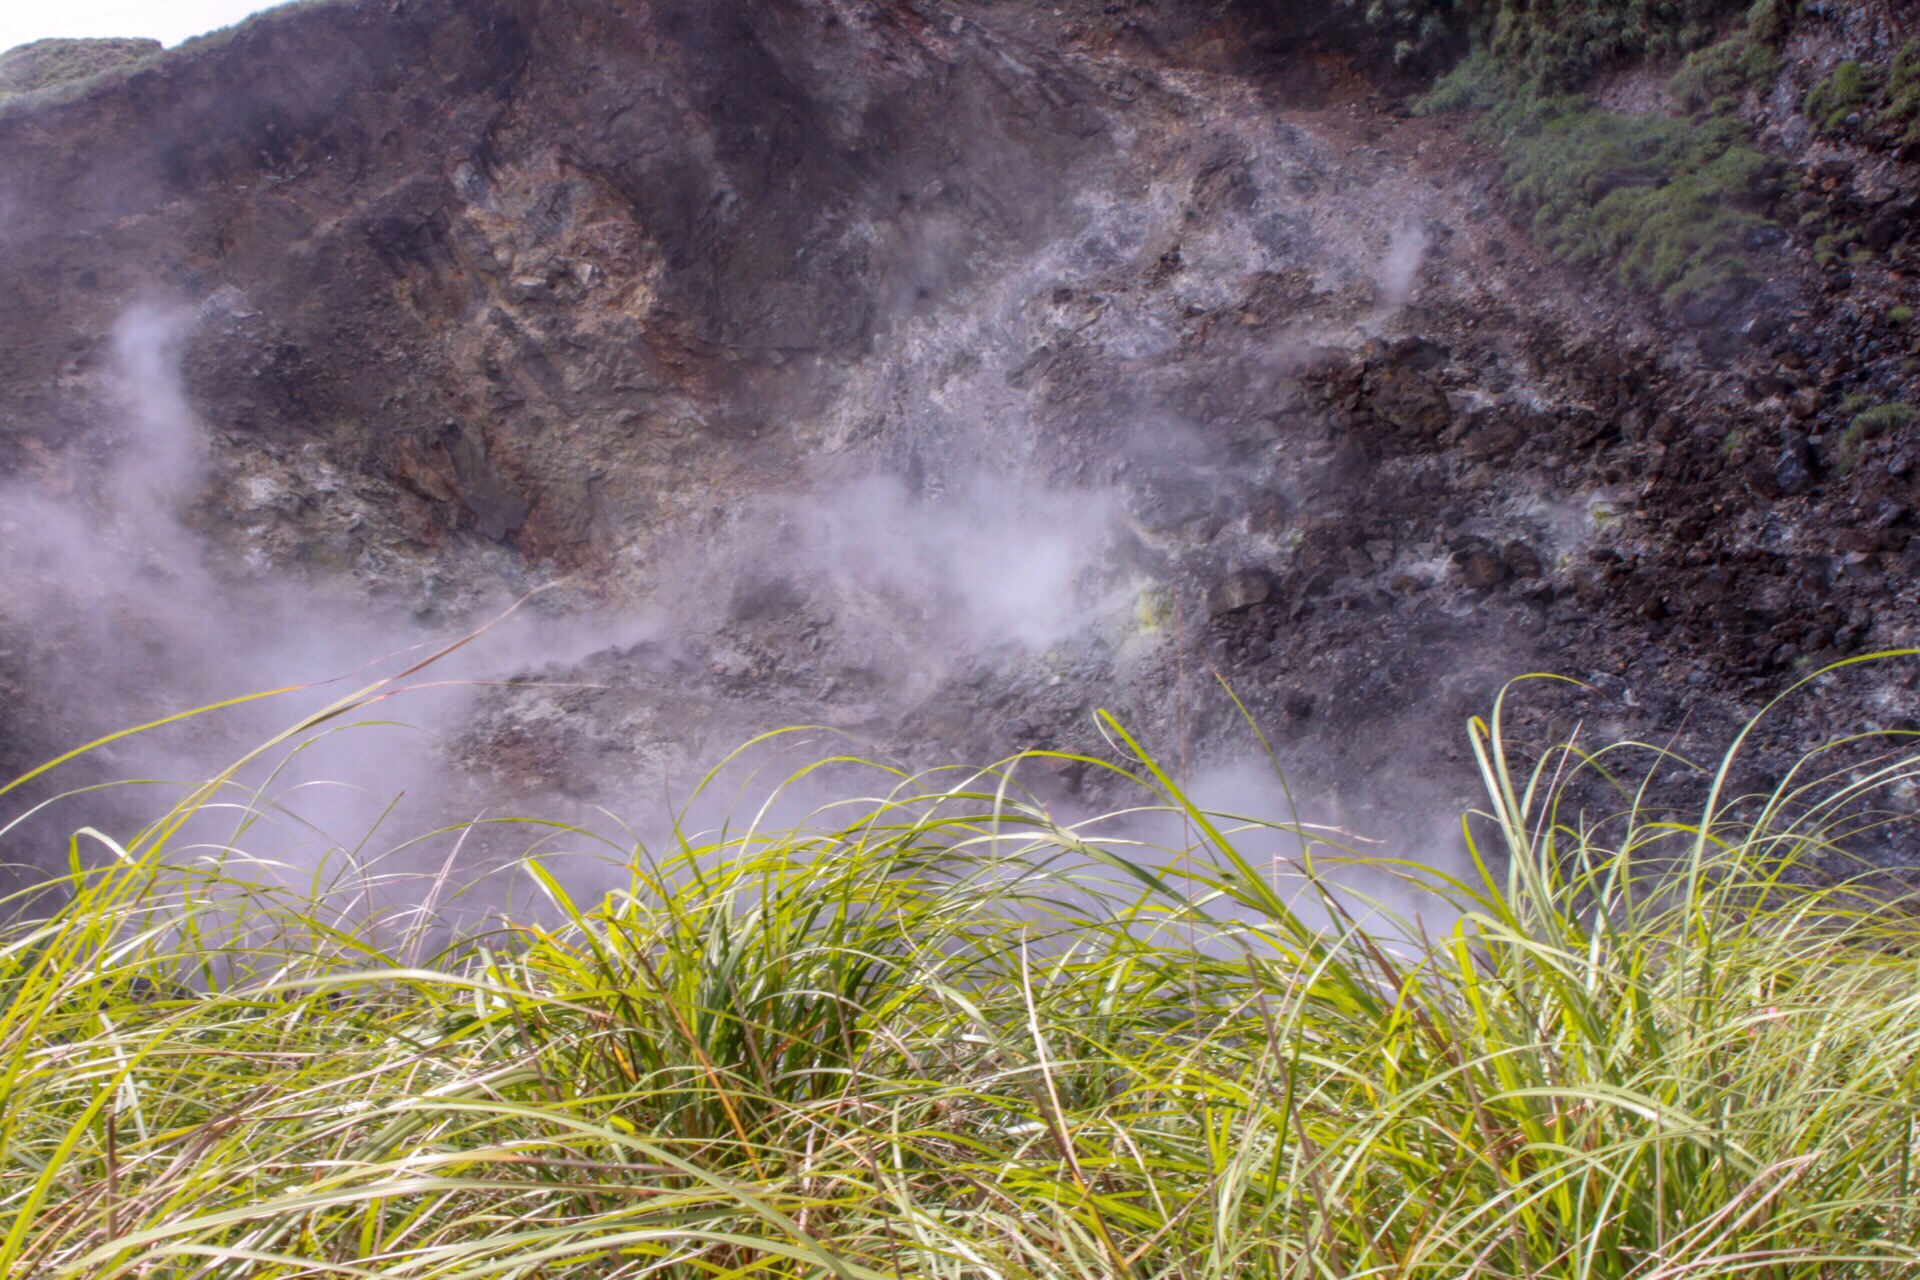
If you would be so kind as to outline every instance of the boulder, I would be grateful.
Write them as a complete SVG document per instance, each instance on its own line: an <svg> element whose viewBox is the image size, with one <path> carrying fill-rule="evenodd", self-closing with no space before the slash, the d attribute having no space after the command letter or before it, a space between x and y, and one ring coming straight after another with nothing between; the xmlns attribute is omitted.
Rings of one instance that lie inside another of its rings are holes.
<svg viewBox="0 0 1920 1280"><path fill-rule="evenodd" d="M1207 599L1209 616L1220 617L1238 613L1269 600L1273 592L1273 578L1265 569L1251 568L1241 570L1229 575L1218 583L1209 591Z"/></svg>
<svg viewBox="0 0 1920 1280"><path fill-rule="evenodd" d="M1459 562L1463 583L1469 590L1487 590L1506 580L1509 575L1509 569L1501 556L1488 549L1481 549L1468 552Z"/></svg>
<svg viewBox="0 0 1920 1280"><path fill-rule="evenodd" d="M1498 421L1476 428L1461 444L1461 455L1470 462L1481 462L1504 456L1516 450L1522 442L1523 435L1518 425L1508 421Z"/></svg>
<svg viewBox="0 0 1920 1280"><path fill-rule="evenodd" d="M1770 476L1773 487L1778 494L1789 497L1804 494L1812 487L1814 480L1810 450L1805 438L1794 435L1773 455Z"/></svg>
<svg viewBox="0 0 1920 1280"><path fill-rule="evenodd" d="M1426 439L1435 437L1449 426L1452 420L1451 407L1444 392L1421 364L1391 364L1369 375L1366 404L1377 418L1399 431Z"/></svg>

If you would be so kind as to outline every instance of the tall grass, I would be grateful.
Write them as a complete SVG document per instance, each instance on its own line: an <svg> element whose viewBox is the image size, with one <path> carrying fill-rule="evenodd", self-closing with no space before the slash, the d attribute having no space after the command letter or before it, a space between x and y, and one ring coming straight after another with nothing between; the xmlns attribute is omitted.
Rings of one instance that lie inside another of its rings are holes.
<svg viewBox="0 0 1920 1280"><path fill-rule="evenodd" d="M434 930L441 895L370 918L365 866L350 885L303 883L226 845L176 849L180 830L229 800L231 776L197 791L103 866L79 866L6 934L0 965L0 1274L27 1277L1088 1277L1885 1277L1920 1273L1920 1209L1912 1190L1920 1058L1920 926L1884 885L1834 873L1836 848L1914 768L1904 757L1822 778L1814 766L1740 808L1720 790L1690 822L1658 816L1629 789L1605 821L1572 806L1586 779L1627 777L1617 753L1518 751L1496 714L1471 728L1490 803L1463 824L1470 869L1455 878L1415 865L1367 863L1405 891L1374 903L1334 888L1353 861L1326 831L1205 812L1115 724L1113 742L1141 806L1097 821L1064 824L1018 787L1018 765L912 776L843 760L832 767L849 796L795 822L612 847L623 883L583 902L557 848L588 848L586 832L544 828L544 851L513 869L544 901L494 929Z"/></svg>

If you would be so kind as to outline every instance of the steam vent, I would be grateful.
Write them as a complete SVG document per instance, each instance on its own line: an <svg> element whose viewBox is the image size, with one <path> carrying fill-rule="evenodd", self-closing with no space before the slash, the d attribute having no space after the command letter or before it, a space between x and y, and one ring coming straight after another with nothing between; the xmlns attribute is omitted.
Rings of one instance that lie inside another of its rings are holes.
<svg viewBox="0 0 1920 1280"><path fill-rule="evenodd" d="M1604 40L1480 21L1475 6L1150 0L317 0L163 51L151 41L46 41L0 56L0 545L0 763L10 777L98 735L241 694L340 676L498 624L415 680L443 687L382 711L423 731L365 782L480 810L623 806L689 780L756 732L814 724L904 766L993 760L1032 747L1113 759L1101 709L1165 759L1228 777L1267 740L1306 810L1376 836L1456 817L1479 793L1466 727L1514 676L1543 671L1581 681L1515 693L1512 730L1714 748L1776 696L1833 661L1920 642L1919 20L1913 3L1761 4L1608 5ZM1818 703L1788 700L1757 727L1736 782L1768 785L1817 739L1917 728L1914 667L1884 662L1821 677ZM206 773L287 721L278 702L77 760L67 782ZM1059 757L1032 769L1033 792L1067 808L1109 801L1104 773ZM65 859L34 824L14 860Z"/></svg>

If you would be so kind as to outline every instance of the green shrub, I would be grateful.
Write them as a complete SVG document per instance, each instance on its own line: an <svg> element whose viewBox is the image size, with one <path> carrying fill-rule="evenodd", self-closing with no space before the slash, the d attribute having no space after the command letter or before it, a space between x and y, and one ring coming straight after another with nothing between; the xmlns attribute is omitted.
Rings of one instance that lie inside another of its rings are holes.
<svg viewBox="0 0 1920 1280"><path fill-rule="evenodd" d="M1763 90L1775 80L1780 68L1780 55L1762 40L1743 32L1689 55L1670 82L1668 91L1685 110L1696 112L1710 110L1723 114L1737 104L1737 99L1748 90Z"/></svg>
<svg viewBox="0 0 1920 1280"><path fill-rule="evenodd" d="M1596 67L1635 56L1671 57L1703 47L1713 39L1723 19L1741 9L1743 0L1511 0L1501 0L1490 43L1494 53L1541 84L1568 89L1580 87Z"/></svg>
<svg viewBox="0 0 1920 1280"><path fill-rule="evenodd" d="M1594 0L1523 4L1502 0L1486 37L1425 97L1424 109L1472 108L1486 113L1485 126L1503 148L1507 190L1531 215L1536 236L1557 255L1575 263L1610 269L1622 284L1659 294L1675 308L1716 307L1748 288L1755 277L1745 248L1778 191L1778 168L1759 151L1747 127L1733 117L1740 94L1768 87L1779 74L1780 57L1773 44L1784 32L1791 8L1784 0L1753 0L1743 26L1716 42L1713 37L1741 7L1732 3L1604 3ZM1669 54L1690 49L1668 88L1691 118L1607 113L1576 92L1597 65L1629 56Z"/></svg>
<svg viewBox="0 0 1920 1280"><path fill-rule="evenodd" d="M1785 36L1792 17L1794 0L1755 0L1747 14L1747 31L1756 39L1772 44L1778 43Z"/></svg>
<svg viewBox="0 0 1920 1280"><path fill-rule="evenodd" d="M1479 27L1484 6L1483 0L1338 0L1342 8L1359 11L1367 26L1391 38L1394 59L1397 64L1404 64L1449 46L1461 44Z"/></svg>

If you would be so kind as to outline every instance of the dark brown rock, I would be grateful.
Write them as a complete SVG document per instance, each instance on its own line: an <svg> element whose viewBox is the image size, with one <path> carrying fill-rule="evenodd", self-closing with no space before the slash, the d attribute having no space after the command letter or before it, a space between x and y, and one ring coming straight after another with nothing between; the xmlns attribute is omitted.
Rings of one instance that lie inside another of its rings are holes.
<svg viewBox="0 0 1920 1280"><path fill-rule="evenodd" d="M1346 436L1336 447L1327 465L1327 479L1335 484L1348 485L1361 480L1371 468L1372 461L1364 444L1356 436Z"/></svg>
<svg viewBox="0 0 1920 1280"><path fill-rule="evenodd" d="M1250 501L1248 509L1249 530L1254 533L1274 537L1284 532L1291 522L1293 513L1292 503L1283 494L1269 490L1258 494Z"/></svg>
<svg viewBox="0 0 1920 1280"><path fill-rule="evenodd" d="M1783 496L1797 496L1805 493L1813 486L1812 458L1811 451L1803 438L1796 437L1783 445L1772 455L1770 477L1774 491Z"/></svg>
<svg viewBox="0 0 1920 1280"><path fill-rule="evenodd" d="M1509 575L1508 567L1501 557L1490 550L1479 549L1467 553L1461 564L1462 584L1471 590L1486 590L1506 580Z"/></svg>
<svg viewBox="0 0 1920 1280"><path fill-rule="evenodd" d="M1433 366L1408 363L1392 365L1369 375L1365 403L1375 416L1397 430L1425 439L1436 437L1452 422L1451 408L1444 392L1424 369Z"/></svg>
<svg viewBox="0 0 1920 1280"><path fill-rule="evenodd" d="M470 426L449 423L447 451L453 466L456 487L462 499L474 515L479 530L491 540L502 541L520 529L531 509L531 504L519 488L493 461L481 430Z"/></svg>
<svg viewBox="0 0 1920 1280"><path fill-rule="evenodd" d="M1364 370L1364 363L1359 353L1346 348L1319 346L1312 346L1299 350L1290 362L1298 378L1304 382L1329 385L1336 387L1358 381Z"/></svg>
<svg viewBox="0 0 1920 1280"><path fill-rule="evenodd" d="M1394 342L1388 350L1387 358L1393 365L1419 372L1432 372L1444 368L1452 357L1449 348L1427 337L1413 336Z"/></svg>
<svg viewBox="0 0 1920 1280"><path fill-rule="evenodd" d="M1509 573L1516 578L1532 578L1540 576L1544 567L1538 553L1524 541L1514 540L1505 544L1501 550L1501 560Z"/></svg>
<svg viewBox="0 0 1920 1280"><path fill-rule="evenodd" d="M1461 455L1470 461L1481 462L1501 458L1515 451L1523 441L1523 434L1519 426L1511 421L1501 420L1476 428L1461 444Z"/></svg>

